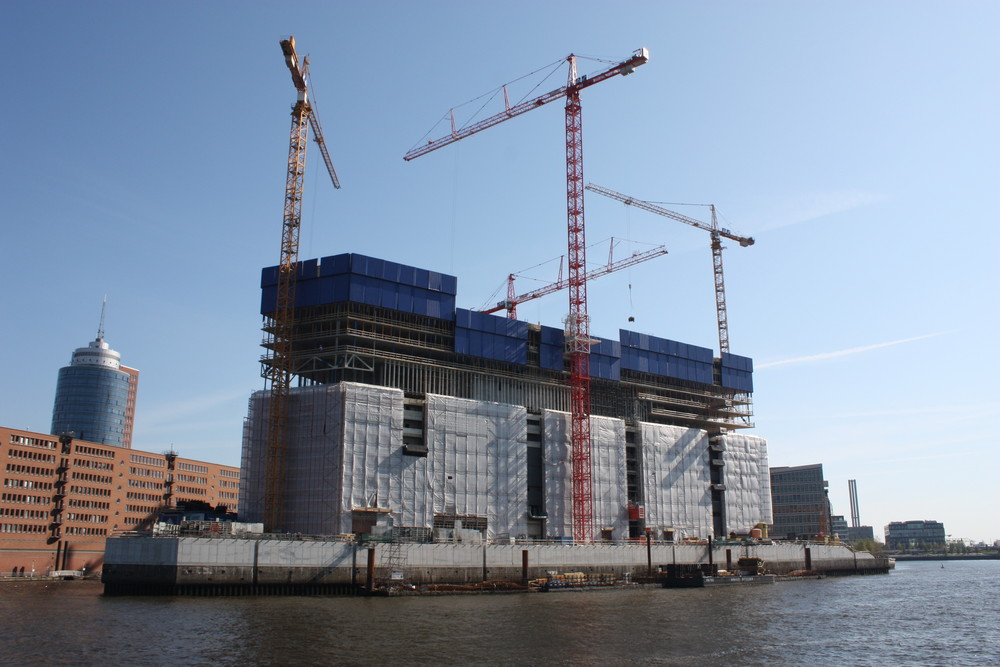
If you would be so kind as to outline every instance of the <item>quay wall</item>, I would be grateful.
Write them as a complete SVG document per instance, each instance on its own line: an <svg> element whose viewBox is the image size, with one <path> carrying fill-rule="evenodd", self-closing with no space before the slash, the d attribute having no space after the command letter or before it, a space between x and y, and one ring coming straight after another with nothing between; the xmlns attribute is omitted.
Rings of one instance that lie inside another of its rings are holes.
<svg viewBox="0 0 1000 667"><path fill-rule="evenodd" d="M377 578L389 576L386 567L399 571L409 584L474 584L486 581L520 581L548 576L549 572L578 572L640 578L670 563L716 563L724 569L742 557L762 558L769 572L783 574L802 569L829 574L861 574L886 572L888 561L841 545L812 543L726 544L707 545L662 543L634 543L575 545L547 543L512 544L416 543L385 544L299 539L250 539L215 537L134 537L108 538L102 579L108 592L140 593L145 590L161 592L202 587L226 587L260 591L269 587L316 587L348 592L367 586L369 553L372 549ZM397 550L396 559L391 561L391 551Z"/></svg>

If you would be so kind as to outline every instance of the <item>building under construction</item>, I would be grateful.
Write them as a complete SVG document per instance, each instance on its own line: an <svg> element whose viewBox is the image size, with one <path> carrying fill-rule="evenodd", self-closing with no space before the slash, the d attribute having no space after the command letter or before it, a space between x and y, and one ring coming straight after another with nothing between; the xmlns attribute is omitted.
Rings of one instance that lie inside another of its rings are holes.
<svg viewBox="0 0 1000 667"><path fill-rule="evenodd" d="M394 534L430 540L441 531L476 530L486 537L569 538L573 535L569 371L563 330L456 308L456 277L351 253L298 262L291 367L297 380L288 395L281 530L312 534L369 533L391 528ZM722 536L772 520L765 440L739 431L751 427L752 360L654 336L621 330L618 340L596 339L591 347L590 370L593 519L595 537L617 540L651 533L658 539ZM251 397L244 439L240 514L245 520L260 521L264 512L270 392L261 390ZM271 347L279 267L263 269L261 312L265 319L265 348ZM265 372L274 355L262 355Z"/></svg>

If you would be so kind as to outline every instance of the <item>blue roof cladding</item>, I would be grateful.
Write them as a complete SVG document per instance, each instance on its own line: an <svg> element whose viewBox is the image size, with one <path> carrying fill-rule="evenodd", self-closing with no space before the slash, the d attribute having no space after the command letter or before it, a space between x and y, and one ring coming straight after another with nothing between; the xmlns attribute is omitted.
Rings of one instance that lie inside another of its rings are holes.
<svg viewBox="0 0 1000 667"><path fill-rule="evenodd" d="M562 371L564 368L564 351L565 345L564 330L552 327L542 326L540 334L540 346L539 365L543 368L551 370Z"/></svg>
<svg viewBox="0 0 1000 667"><path fill-rule="evenodd" d="M351 301L443 319L454 318L455 295L457 291L457 277L357 254L350 253L298 262L295 295L296 308ZM278 266L262 269L261 282L262 291L261 314L273 312L276 301L278 277Z"/></svg>
<svg viewBox="0 0 1000 667"><path fill-rule="evenodd" d="M752 375L753 371L752 358L722 352L721 357L722 372L721 377L721 384L725 387L752 393L753 389Z"/></svg>
<svg viewBox="0 0 1000 667"><path fill-rule="evenodd" d="M621 342L612 340L597 338L591 345L590 364L590 376L610 380L620 380L621 360Z"/></svg>
<svg viewBox="0 0 1000 667"><path fill-rule="evenodd" d="M464 309L455 309L455 351L460 354L464 354L519 364L527 364L527 349L528 323Z"/></svg>
<svg viewBox="0 0 1000 667"><path fill-rule="evenodd" d="M527 361L528 323L455 307L457 277L353 253L346 253L300 262L297 267L296 306L301 307L350 301L455 321L455 352L525 365ZM713 384L714 350L622 329L619 341L599 339L591 347L590 376L619 381L621 369L647 373L707 384ZM752 359L727 353L721 353L722 386L752 393ZM540 333L539 364L543 369L564 371L565 340L563 329L543 326ZM261 313L273 312L277 294L278 266L263 268L261 276Z"/></svg>
<svg viewBox="0 0 1000 667"><path fill-rule="evenodd" d="M713 380L714 354L712 350L671 340L621 329L620 337L622 347L621 358L621 368L628 370L665 376L700 383L711 384Z"/></svg>

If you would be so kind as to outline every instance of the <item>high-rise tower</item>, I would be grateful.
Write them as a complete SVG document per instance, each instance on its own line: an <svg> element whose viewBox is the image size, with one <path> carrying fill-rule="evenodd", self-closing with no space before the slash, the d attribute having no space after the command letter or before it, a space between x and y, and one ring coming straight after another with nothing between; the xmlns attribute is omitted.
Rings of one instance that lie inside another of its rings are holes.
<svg viewBox="0 0 1000 667"><path fill-rule="evenodd" d="M70 364L59 371L50 432L57 435L70 431L76 438L107 445L131 448L132 428L139 371L120 364L120 355L105 342L103 329L104 313L102 308L101 325L96 339L87 346L75 350Z"/></svg>

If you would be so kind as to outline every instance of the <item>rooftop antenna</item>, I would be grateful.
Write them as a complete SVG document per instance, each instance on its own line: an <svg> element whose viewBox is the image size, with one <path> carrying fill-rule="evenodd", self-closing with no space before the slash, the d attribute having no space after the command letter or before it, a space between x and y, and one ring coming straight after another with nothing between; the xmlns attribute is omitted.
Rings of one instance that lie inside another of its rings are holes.
<svg viewBox="0 0 1000 667"><path fill-rule="evenodd" d="M107 301L107 295L104 295L102 306L99 328L97 334L97 340L103 340L104 336L105 316L106 307Z"/></svg>

